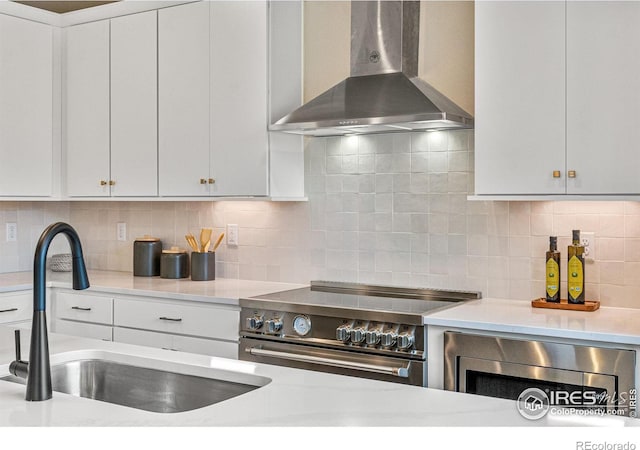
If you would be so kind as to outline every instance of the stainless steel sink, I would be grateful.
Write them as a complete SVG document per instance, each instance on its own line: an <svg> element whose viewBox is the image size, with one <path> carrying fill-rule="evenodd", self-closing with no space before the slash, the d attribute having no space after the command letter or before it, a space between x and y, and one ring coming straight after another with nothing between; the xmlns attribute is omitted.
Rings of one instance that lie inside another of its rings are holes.
<svg viewBox="0 0 640 450"><path fill-rule="evenodd" d="M70 361L52 366L52 383L53 391L159 413L172 413L188 411L211 405L243 394L261 387L253 385L162 370L147 368L100 359L86 359ZM1 380L25 384L25 380L11 375L0 378Z"/></svg>

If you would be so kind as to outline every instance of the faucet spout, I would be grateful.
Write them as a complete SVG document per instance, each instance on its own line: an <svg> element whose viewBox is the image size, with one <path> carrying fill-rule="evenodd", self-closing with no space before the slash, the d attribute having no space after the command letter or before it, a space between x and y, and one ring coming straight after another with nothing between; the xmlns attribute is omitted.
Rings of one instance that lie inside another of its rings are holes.
<svg viewBox="0 0 640 450"><path fill-rule="evenodd" d="M89 288L89 283L80 240L75 229L66 223L60 222L51 225L45 229L40 238L36 247L34 261L33 282L34 308L31 335L30 353L28 367L26 401L41 401L50 399L52 395L52 389L46 314L46 258L49 247L54 237L60 233L64 233L70 244L72 255L73 289L80 290Z"/></svg>

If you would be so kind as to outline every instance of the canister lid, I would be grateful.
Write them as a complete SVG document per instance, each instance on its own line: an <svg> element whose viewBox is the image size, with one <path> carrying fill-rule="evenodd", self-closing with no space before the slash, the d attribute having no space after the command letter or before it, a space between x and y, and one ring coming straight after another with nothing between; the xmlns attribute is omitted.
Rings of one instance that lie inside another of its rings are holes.
<svg viewBox="0 0 640 450"><path fill-rule="evenodd" d="M188 252L187 251L176 246L174 246L169 249L165 250L162 251L163 254L185 254Z"/></svg>
<svg viewBox="0 0 640 450"><path fill-rule="evenodd" d="M158 238L153 237L149 235L145 235L142 237L137 238L136 237L135 242L157 242L161 240Z"/></svg>

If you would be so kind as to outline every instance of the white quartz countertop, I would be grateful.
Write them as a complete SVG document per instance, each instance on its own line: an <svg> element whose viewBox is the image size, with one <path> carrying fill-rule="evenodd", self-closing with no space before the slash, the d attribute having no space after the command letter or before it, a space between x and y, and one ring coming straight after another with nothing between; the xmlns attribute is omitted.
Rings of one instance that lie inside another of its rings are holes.
<svg viewBox="0 0 640 450"><path fill-rule="evenodd" d="M547 417L537 421L530 421L520 416L513 401L398 384L225 359L52 334L50 340L52 363L85 357L89 354L110 355L134 361L138 358L144 358L147 367L159 364L183 364L196 367L214 376L252 376L265 377L271 380L268 384L250 392L216 404L188 412L167 414L155 413L55 392L51 400L42 402L25 402L25 386L0 380L0 426L321 426L512 426L587 425L624 426L635 425L639 422L633 419L608 417L599 422L591 419L586 423L579 416L572 420ZM14 357L13 328L0 325L0 378L8 373L8 364ZM28 354L28 338L23 336L23 353Z"/></svg>
<svg viewBox="0 0 640 450"><path fill-rule="evenodd" d="M214 301L218 303L237 305L240 298L299 288L307 286L302 284L231 279L220 278L209 281L193 281L189 278L181 279L165 279L158 277L135 277L129 272L103 271L88 271L91 287L88 292L92 290L108 293L130 295L144 295L162 298L179 299L195 301ZM0 292L7 292L32 289L33 276L31 272L18 272L14 273L0 274ZM47 271L47 285L53 287L71 288L71 272L53 272Z"/></svg>
<svg viewBox="0 0 640 450"><path fill-rule="evenodd" d="M424 323L428 325L535 335L634 345L640 345L640 309L603 307L593 312L533 308L528 301L487 298L462 303L454 307L424 316Z"/></svg>

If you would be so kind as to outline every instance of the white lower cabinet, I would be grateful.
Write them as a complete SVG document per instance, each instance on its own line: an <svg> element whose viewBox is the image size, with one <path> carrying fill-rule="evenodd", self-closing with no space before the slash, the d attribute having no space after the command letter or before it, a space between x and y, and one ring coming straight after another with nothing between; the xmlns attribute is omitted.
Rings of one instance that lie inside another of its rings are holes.
<svg viewBox="0 0 640 450"><path fill-rule="evenodd" d="M89 294L62 289L54 289L52 296L53 324L52 331L59 333L166 349L236 359L238 351L239 323L239 307L234 306L162 299L150 297L113 297L105 293L93 293ZM31 297L28 293L28 306L31 306ZM0 322L3 315L0 311Z"/></svg>
<svg viewBox="0 0 640 450"><path fill-rule="evenodd" d="M209 355L212 356L237 359L238 351L238 346L237 342L225 342L216 340L196 338L134 329L115 327L113 330L113 341L151 347L160 348L167 350Z"/></svg>
<svg viewBox="0 0 640 450"><path fill-rule="evenodd" d="M180 351L232 358L237 358L239 329L239 308L232 306L175 302L159 299L116 299L114 307L114 341L122 342Z"/></svg>
<svg viewBox="0 0 640 450"><path fill-rule="evenodd" d="M113 321L113 298L111 297L69 292L55 292L55 318L62 319L108 325L112 325Z"/></svg>
<svg viewBox="0 0 640 450"><path fill-rule="evenodd" d="M13 324L23 322L27 322L32 319L33 307L33 297L31 291L24 291L20 292L15 292L4 294L0 294L0 324Z"/></svg>
<svg viewBox="0 0 640 450"><path fill-rule="evenodd" d="M109 325L94 324L88 323L78 322L67 320L55 320L53 325L56 333L102 340L107 341L113 341L113 327Z"/></svg>
<svg viewBox="0 0 640 450"><path fill-rule="evenodd" d="M183 303L174 303L167 301L117 299L115 304L114 325L118 326L164 332L168 333L227 340L238 340L239 309L230 307L226 309L220 305L212 306L205 304L194 306Z"/></svg>

